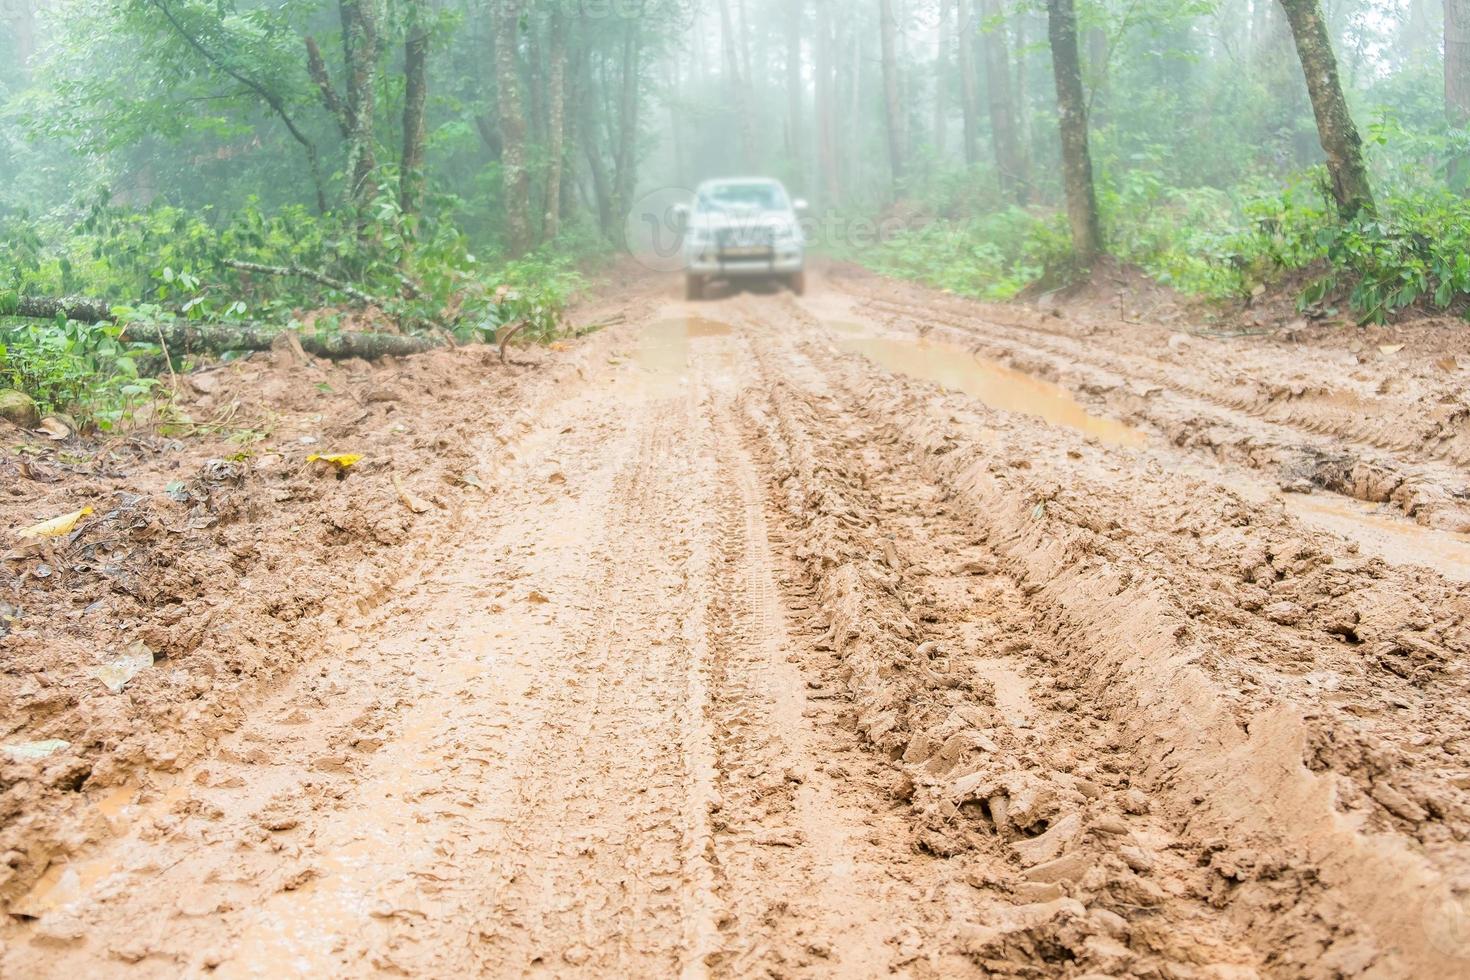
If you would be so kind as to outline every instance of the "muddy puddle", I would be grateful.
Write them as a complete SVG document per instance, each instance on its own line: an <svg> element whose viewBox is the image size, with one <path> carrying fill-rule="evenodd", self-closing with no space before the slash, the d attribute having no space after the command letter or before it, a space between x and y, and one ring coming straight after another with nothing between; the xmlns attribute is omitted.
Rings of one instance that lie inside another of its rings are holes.
<svg viewBox="0 0 1470 980"><path fill-rule="evenodd" d="M1066 389L974 354L961 346L938 340L874 334L860 324L830 321L827 325L838 334L837 343L843 350L862 355L890 372L933 383L969 395L998 410L1031 415L1052 424L1069 427L1112 445L1141 446L1148 440L1143 433L1120 422L1090 414Z"/></svg>
<svg viewBox="0 0 1470 980"><path fill-rule="evenodd" d="M733 329L729 324L698 317L675 317L650 323L641 334L636 352L636 361L639 367L651 374L663 377L680 377L687 373L693 342L700 340L725 337L732 334Z"/></svg>
<svg viewBox="0 0 1470 980"><path fill-rule="evenodd" d="M1288 511L1306 524L1344 537L1357 543L1362 551L1393 563L1417 565L1431 569L1457 581L1470 582L1470 536L1426 527L1349 498L1320 495L1282 494L1281 498Z"/></svg>

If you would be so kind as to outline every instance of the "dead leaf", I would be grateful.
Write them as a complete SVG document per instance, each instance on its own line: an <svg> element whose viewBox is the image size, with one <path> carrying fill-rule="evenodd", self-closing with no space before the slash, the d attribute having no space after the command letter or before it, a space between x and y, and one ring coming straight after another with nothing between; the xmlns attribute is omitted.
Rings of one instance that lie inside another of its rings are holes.
<svg viewBox="0 0 1470 980"><path fill-rule="evenodd" d="M57 517L19 531L17 536L23 540L36 540L60 537L70 533L83 518L93 513L93 507L87 506L75 512Z"/></svg>
<svg viewBox="0 0 1470 980"><path fill-rule="evenodd" d="M155 659L152 650L144 643L136 641L121 656L96 668L91 675L102 681L113 694L121 693L127 683L143 670L154 665Z"/></svg>
<svg viewBox="0 0 1470 980"><path fill-rule="evenodd" d="M394 487L398 494L400 500L415 514L422 514L427 512L433 507L421 498L417 497L405 488L397 474L393 474L392 480Z"/></svg>
<svg viewBox="0 0 1470 980"><path fill-rule="evenodd" d="M42 420L38 427L38 431L52 441L63 441L71 437L74 433L74 427L67 424L64 419L54 416L49 416Z"/></svg>
<svg viewBox="0 0 1470 980"><path fill-rule="evenodd" d="M488 492L486 488L475 471L471 471L459 477L458 483L477 489L482 492Z"/></svg>
<svg viewBox="0 0 1470 980"><path fill-rule="evenodd" d="M534 590L528 595L527 600L533 604L548 604L551 600L544 594L538 590Z"/></svg>
<svg viewBox="0 0 1470 980"><path fill-rule="evenodd" d="M1395 345L1380 345L1379 350L1384 356L1392 356L1405 349L1405 344L1397 344Z"/></svg>
<svg viewBox="0 0 1470 980"><path fill-rule="evenodd" d="M1441 358L1436 361L1436 366L1441 370L1447 373L1453 373L1459 370L1459 364L1457 358L1452 355Z"/></svg>

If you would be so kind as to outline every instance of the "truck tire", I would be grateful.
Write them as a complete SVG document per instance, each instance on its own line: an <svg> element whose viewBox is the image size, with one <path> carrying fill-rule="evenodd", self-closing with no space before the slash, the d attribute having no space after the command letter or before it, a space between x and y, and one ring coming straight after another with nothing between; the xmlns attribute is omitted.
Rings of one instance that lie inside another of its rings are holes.
<svg viewBox="0 0 1470 980"><path fill-rule="evenodd" d="M686 299L692 301L703 300L705 291L705 282L703 277L692 274L686 275Z"/></svg>

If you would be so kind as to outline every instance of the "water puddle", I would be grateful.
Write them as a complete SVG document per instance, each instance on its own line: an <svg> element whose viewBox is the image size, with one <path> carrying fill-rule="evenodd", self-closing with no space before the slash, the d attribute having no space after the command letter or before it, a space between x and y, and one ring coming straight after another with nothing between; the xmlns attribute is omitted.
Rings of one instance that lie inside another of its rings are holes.
<svg viewBox="0 0 1470 980"><path fill-rule="evenodd" d="M858 353L891 372L937 384L973 397L995 409L1034 416L1054 425L1067 426L1111 445L1140 446L1148 442L1145 434L1118 421L1091 415L1066 389L975 355L961 346L931 339L873 335L856 324L831 323L827 325L842 334L836 343L845 351Z"/></svg>
<svg viewBox="0 0 1470 980"><path fill-rule="evenodd" d="M725 337L733 334L733 328L728 324L696 317L680 317L653 322L643 331L636 355L637 364L646 371L659 375L682 375L686 373L693 342L701 339Z"/></svg>
<svg viewBox="0 0 1470 980"><path fill-rule="evenodd" d="M1457 581L1470 582L1470 536L1422 526L1406 518L1383 512L1374 505L1359 502L1350 498L1295 494L1283 494L1282 499L1288 511L1304 523L1355 541L1363 552L1395 564L1408 564L1429 568Z"/></svg>

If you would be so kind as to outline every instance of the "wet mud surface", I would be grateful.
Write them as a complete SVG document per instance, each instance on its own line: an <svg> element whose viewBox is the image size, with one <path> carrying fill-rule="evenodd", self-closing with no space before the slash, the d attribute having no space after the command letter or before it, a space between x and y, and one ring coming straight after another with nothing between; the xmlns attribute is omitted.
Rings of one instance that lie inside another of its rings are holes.
<svg viewBox="0 0 1470 980"><path fill-rule="evenodd" d="M1470 971L1470 635L1460 436L1439 369L1366 360L1334 379L1331 358L973 304L868 278L830 276L805 297L743 294L687 305L663 281L636 285L618 298L626 324L508 367L474 349L349 371L280 357L223 371L212 401L272 424L247 467L220 480L218 444L201 435L81 480L54 460L55 484L18 476L1 512L16 528L91 501L98 515L76 538L6 563L3 599L23 610L3 638L7 746L66 741L41 757L3 757L1 976L1460 977ZM91 671L137 640L156 658L114 694ZM343 474L303 457L324 450L365 455ZM1417 420L1412 432L1379 425L1389 410Z"/></svg>

